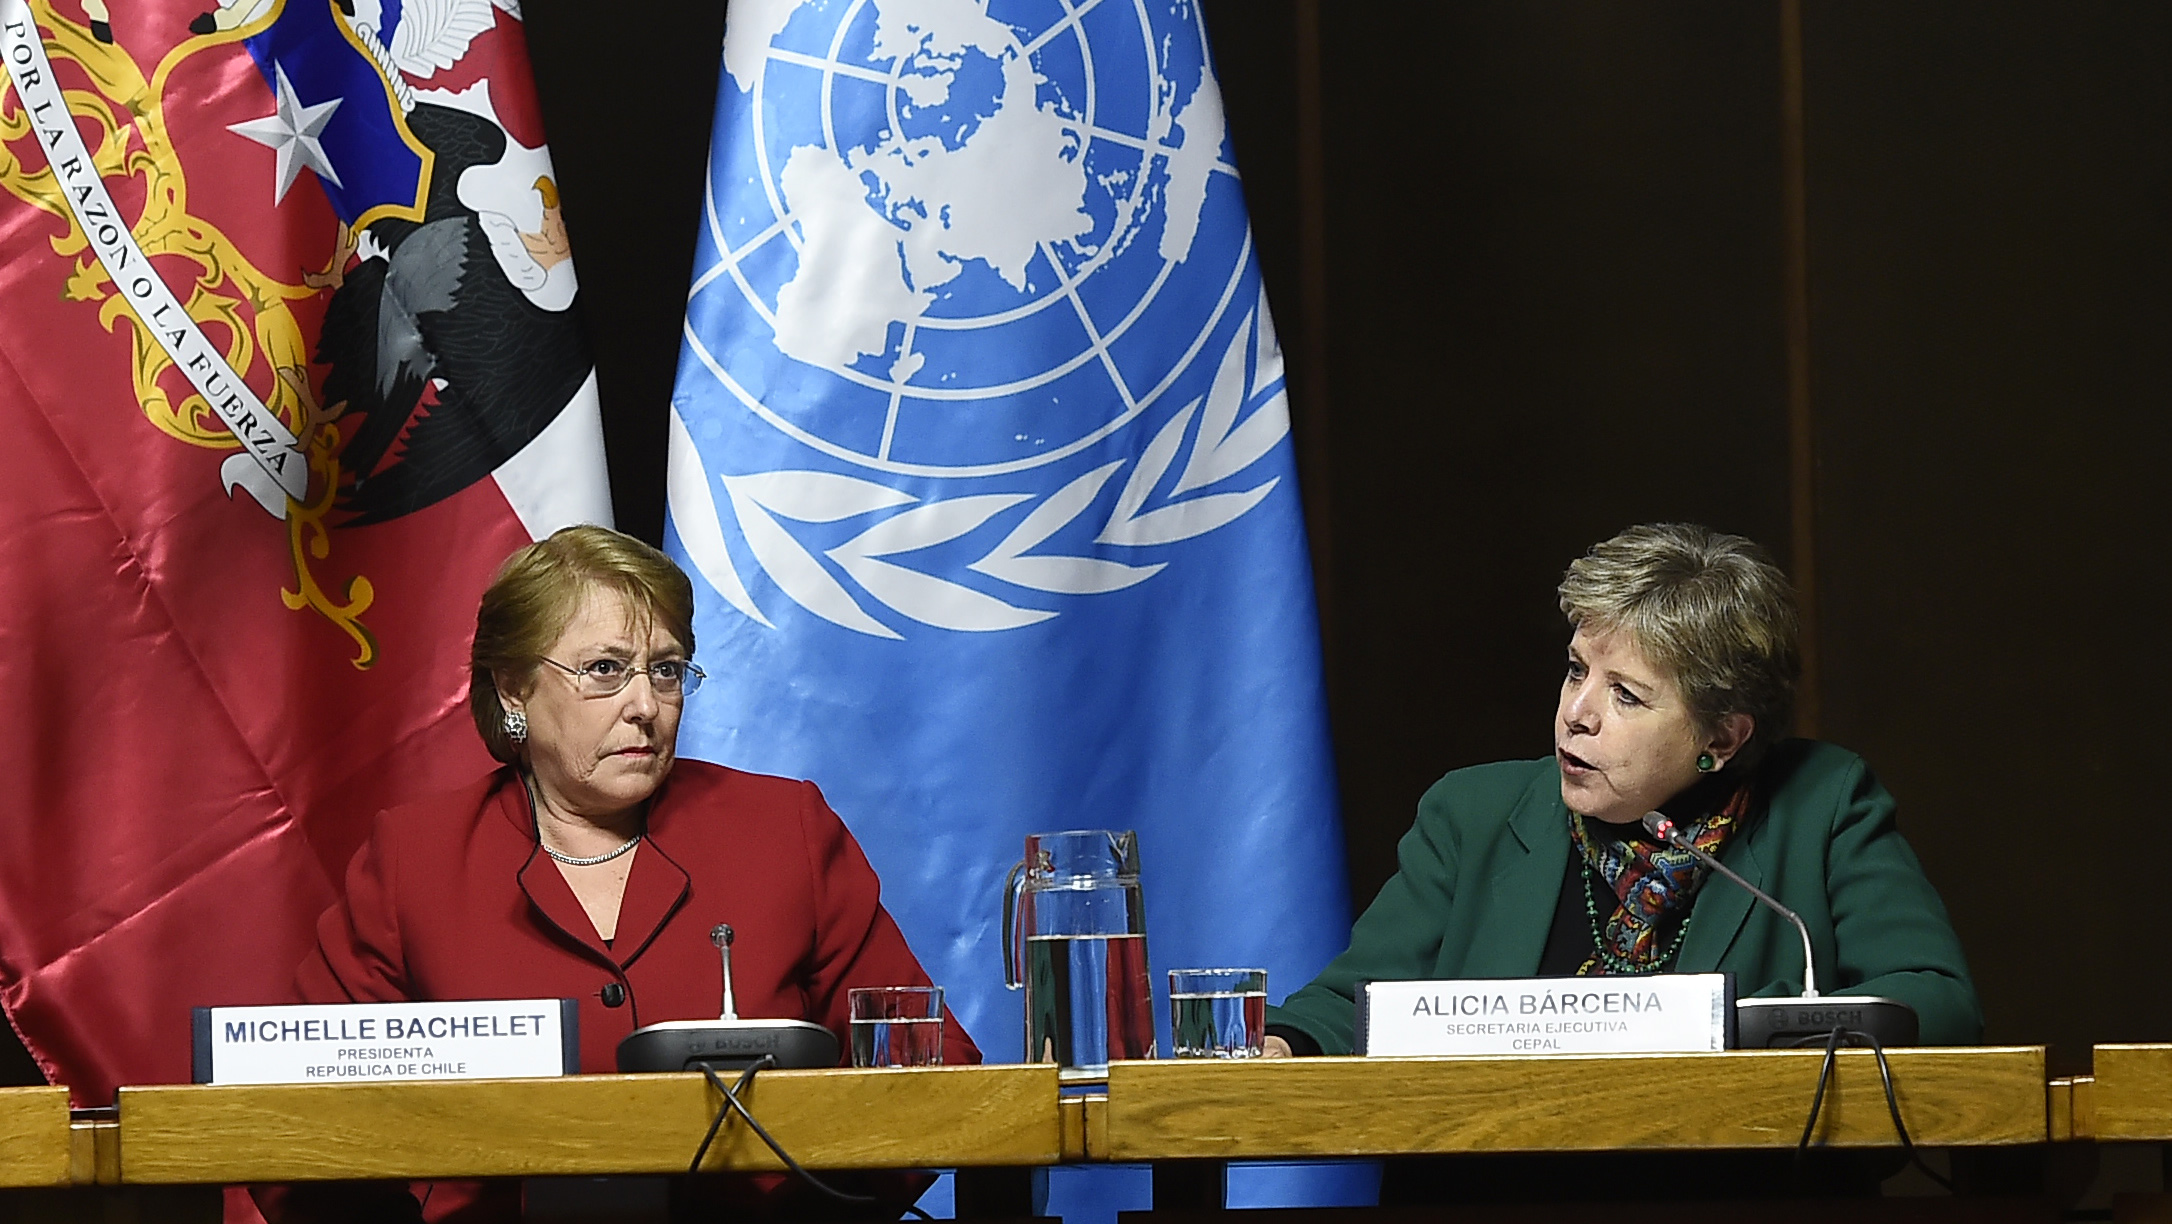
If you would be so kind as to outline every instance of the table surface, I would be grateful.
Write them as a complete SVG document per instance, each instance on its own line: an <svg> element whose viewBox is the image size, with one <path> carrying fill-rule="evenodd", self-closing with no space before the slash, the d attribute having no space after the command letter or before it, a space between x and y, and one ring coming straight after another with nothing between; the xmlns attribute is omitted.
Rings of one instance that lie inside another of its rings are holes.
<svg viewBox="0 0 2172 1224"><path fill-rule="evenodd" d="M133 1184L258 1182L290 1180L684 1173L721 1101L698 1073L484 1081L122 1088L120 1179ZM746 1105L786 1150L808 1167L838 1169L1044 1165L1063 1158L1057 1079L1053 1066L983 1066L886 1070L764 1071L741 1093ZM767 1171L783 1166L736 1116L719 1134L703 1165L708 1171Z"/></svg>
<svg viewBox="0 0 2172 1224"><path fill-rule="evenodd" d="M1663 1056L1628 1055L1423 1058L1323 1058L1237 1062L1169 1061L1113 1064L1109 1075L1103 1159L1122 1161L1289 1158L1468 1152L1763 1148L1795 1145L1801 1136L1824 1055L1821 1051L1753 1051ZM1899 1107L1914 1142L1931 1146L2032 1145L2048 1138L2043 1047L1977 1047L1889 1051ZM1840 1147L1890 1146L1898 1143L1871 1051L1841 1052L1813 1141Z"/></svg>

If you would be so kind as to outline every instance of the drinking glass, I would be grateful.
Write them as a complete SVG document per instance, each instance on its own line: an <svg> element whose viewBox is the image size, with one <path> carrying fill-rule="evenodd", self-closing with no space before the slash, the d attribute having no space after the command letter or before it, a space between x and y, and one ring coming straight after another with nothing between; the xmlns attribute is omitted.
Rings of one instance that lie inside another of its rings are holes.
<svg viewBox="0 0 2172 1224"><path fill-rule="evenodd" d="M893 986L850 989L848 996L853 1062L854 1067L905 1067L930 1066L942 1064L943 989L938 986Z"/></svg>
<svg viewBox="0 0 2172 1224"><path fill-rule="evenodd" d="M1261 1057L1265 1048L1266 970L1258 968L1175 969L1169 972L1173 1057L1238 1059Z"/></svg>

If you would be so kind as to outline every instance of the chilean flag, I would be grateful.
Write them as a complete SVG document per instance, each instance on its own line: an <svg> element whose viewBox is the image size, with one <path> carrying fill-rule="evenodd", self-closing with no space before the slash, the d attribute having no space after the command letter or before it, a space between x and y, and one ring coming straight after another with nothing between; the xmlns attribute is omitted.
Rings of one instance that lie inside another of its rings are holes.
<svg viewBox="0 0 2172 1224"><path fill-rule="evenodd" d="M575 286L554 174L539 126L516 0L212 0L126 5L98 0L0 0L0 465L0 778L0 1001L37 1061L83 1105L106 1104L119 1084L187 1080L191 1006L278 1001L377 809L468 780L490 766L468 717L466 659L478 594L508 552L562 525L610 519L594 375L571 314Z"/></svg>

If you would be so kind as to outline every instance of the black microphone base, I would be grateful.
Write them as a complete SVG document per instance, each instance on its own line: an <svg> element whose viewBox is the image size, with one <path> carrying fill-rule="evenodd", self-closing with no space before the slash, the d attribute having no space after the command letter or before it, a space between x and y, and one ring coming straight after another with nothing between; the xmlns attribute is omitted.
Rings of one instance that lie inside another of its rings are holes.
<svg viewBox="0 0 2172 1224"><path fill-rule="evenodd" d="M839 1060L838 1038L824 1026L806 1021L767 1019L728 1020L668 1021L643 1027L628 1035L617 1047L616 1059L619 1072L675 1072L694 1069L699 1062L721 1070L741 1069L768 1055L779 1069L835 1067Z"/></svg>
<svg viewBox="0 0 2172 1224"><path fill-rule="evenodd" d="M1884 1046L1914 1046L1918 1039L1918 1017L1911 1006L1890 998L1840 995L1811 998L1750 998L1737 1000L1737 1048L1791 1048L1824 1044L1835 1027L1870 1035ZM1868 1044L1852 1037L1843 1039L1843 1044Z"/></svg>

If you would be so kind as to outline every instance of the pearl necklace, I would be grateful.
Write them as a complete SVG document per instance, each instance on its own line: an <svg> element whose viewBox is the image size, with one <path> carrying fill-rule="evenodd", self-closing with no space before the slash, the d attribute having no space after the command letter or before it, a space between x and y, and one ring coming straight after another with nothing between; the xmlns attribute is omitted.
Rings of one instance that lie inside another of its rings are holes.
<svg viewBox="0 0 2172 1224"><path fill-rule="evenodd" d="M554 861L563 865L581 867L598 865L611 861L628 853L641 841L643 834L638 832L616 848L598 855L584 857L567 855L552 848L542 838L537 812L540 807L535 780L523 772L522 781L530 804L531 820L536 822L537 844Z"/></svg>
<svg viewBox="0 0 2172 1224"><path fill-rule="evenodd" d="M539 840L539 845L550 858L563 865L582 867L597 865L613 860L629 852L640 842L642 835L638 833L614 849L594 856L579 857L563 854Z"/></svg>

